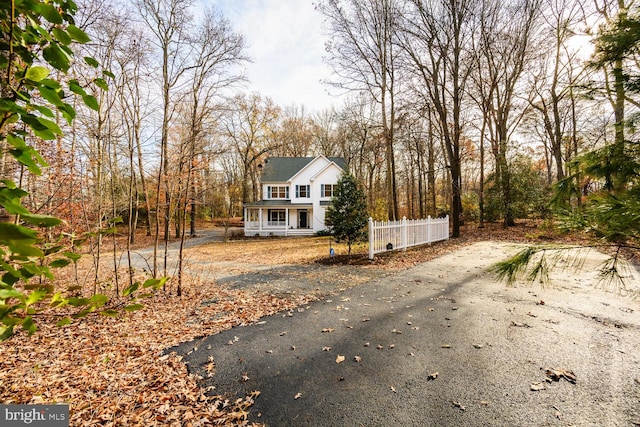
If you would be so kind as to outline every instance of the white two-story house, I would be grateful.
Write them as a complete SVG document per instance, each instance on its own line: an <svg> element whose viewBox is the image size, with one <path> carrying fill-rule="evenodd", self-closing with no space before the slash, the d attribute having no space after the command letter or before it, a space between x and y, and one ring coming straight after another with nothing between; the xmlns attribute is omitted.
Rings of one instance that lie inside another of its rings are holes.
<svg viewBox="0 0 640 427"><path fill-rule="evenodd" d="M314 157L271 157L266 160L263 169L261 182L262 200L244 204L244 236L278 236L311 235L326 228L324 223L326 207L331 203L333 192L341 175L346 168L346 164L343 158L320 156Z"/></svg>

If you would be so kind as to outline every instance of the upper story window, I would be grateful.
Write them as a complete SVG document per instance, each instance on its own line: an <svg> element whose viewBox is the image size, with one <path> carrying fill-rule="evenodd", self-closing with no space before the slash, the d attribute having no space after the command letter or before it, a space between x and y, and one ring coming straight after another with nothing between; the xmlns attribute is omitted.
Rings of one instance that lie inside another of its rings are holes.
<svg viewBox="0 0 640 427"><path fill-rule="evenodd" d="M334 192L338 185L334 184L322 184L321 187L321 193L322 197L329 198L333 197L334 196Z"/></svg>
<svg viewBox="0 0 640 427"><path fill-rule="evenodd" d="M311 197L310 192L310 185L296 185L296 197L299 198L309 198Z"/></svg>
<svg viewBox="0 0 640 427"><path fill-rule="evenodd" d="M287 186L268 186L267 190L268 192L268 198L271 199L289 199L289 187Z"/></svg>

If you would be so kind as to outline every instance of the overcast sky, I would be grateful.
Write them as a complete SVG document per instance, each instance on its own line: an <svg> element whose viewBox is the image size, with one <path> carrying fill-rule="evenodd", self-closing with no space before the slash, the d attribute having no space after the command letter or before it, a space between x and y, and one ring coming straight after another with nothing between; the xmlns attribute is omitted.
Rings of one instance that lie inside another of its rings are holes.
<svg viewBox="0 0 640 427"><path fill-rule="evenodd" d="M337 100L328 94L329 88L319 82L330 77L330 70L323 62L325 39L322 34L322 24L323 16L316 11L311 0L207 0L231 22L236 31L244 35L248 46L247 54L254 61L247 65L246 73L250 81L247 91L255 91L272 98L279 106L303 105L310 111L316 111L338 104Z"/></svg>

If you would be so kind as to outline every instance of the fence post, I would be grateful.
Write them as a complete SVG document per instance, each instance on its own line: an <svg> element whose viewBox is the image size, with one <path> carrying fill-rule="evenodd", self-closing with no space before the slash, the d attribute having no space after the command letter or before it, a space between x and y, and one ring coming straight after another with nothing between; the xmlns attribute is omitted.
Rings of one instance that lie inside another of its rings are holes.
<svg viewBox="0 0 640 427"><path fill-rule="evenodd" d="M431 224L431 218L430 214L427 218L427 240L430 245L432 241Z"/></svg>
<svg viewBox="0 0 640 427"><path fill-rule="evenodd" d="M445 227L446 233L446 238L448 241L449 237L449 215L446 215L446 229Z"/></svg>
<svg viewBox="0 0 640 427"><path fill-rule="evenodd" d="M407 226L407 221L406 216L403 216L402 220L401 237L402 241L403 251L407 250L408 241Z"/></svg>
<svg viewBox="0 0 640 427"><path fill-rule="evenodd" d="M372 260L374 259L374 245L375 241L374 234L373 220L370 216L368 220L369 238L369 259Z"/></svg>

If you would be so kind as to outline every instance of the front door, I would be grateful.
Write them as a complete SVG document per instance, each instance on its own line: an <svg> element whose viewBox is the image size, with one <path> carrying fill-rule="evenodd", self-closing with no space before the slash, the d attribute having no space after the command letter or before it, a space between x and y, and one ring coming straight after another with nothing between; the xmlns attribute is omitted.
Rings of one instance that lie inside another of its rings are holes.
<svg viewBox="0 0 640 427"><path fill-rule="evenodd" d="M308 228L308 212L306 211L299 211L299 228Z"/></svg>

